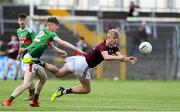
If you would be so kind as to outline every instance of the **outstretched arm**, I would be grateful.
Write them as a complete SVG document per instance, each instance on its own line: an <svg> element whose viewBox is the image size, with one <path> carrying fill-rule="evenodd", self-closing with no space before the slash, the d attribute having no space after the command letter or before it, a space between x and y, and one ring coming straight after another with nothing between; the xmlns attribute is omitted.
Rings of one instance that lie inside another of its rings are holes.
<svg viewBox="0 0 180 112"><path fill-rule="evenodd" d="M109 55L107 51L102 51L101 53L104 59L108 61L118 60L122 62L124 62L128 61L132 63L132 64L136 63L137 59L137 58L132 56L128 57L123 55L119 52L116 52L116 55Z"/></svg>
<svg viewBox="0 0 180 112"><path fill-rule="evenodd" d="M123 57L120 61L124 62L128 61L132 64L135 64L137 61L137 57L132 56L128 56L128 57L124 55L124 57L119 51L115 53L117 54L115 55L119 56L123 56Z"/></svg>
<svg viewBox="0 0 180 112"><path fill-rule="evenodd" d="M63 55L61 56L66 57L67 57L67 52L57 47L53 44L53 41L52 44L50 47L52 49L56 52L59 53L63 53Z"/></svg>
<svg viewBox="0 0 180 112"><path fill-rule="evenodd" d="M81 53L82 54L87 54L85 52L79 49L70 43L61 39L57 37L55 37L54 40L56 41L61 45L65 47L67 47L77 51Z"/></svg>

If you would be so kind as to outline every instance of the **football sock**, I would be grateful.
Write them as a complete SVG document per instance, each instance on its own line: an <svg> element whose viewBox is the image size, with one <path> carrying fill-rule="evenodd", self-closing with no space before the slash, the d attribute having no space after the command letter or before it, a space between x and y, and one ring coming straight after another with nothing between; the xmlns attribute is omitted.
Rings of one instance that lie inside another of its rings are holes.
<svg viewBox="0 0 180 112"><path fill-rule="evenodd" d="M72 93L72 89L70 88L63 90L63 94L68 94Z"/></svg>
<svg viewBox="0 0 180 112"><path fill-rule="evenodd" d="M29 89L29 96L30 96L34 95L35 89Z"/></svg>
<svg viewBox="0 0 180 112"><path fill-rule="evenodd" d="M14 96L10 96L9 100L10 99L12 101L16 98Z"/></svg>
<svg viewBox="0 0 180 112"><path fill-rule="evenodd" d="M39 96L39 94L35 94L34 99L37 100L38 100Z"/></svg>

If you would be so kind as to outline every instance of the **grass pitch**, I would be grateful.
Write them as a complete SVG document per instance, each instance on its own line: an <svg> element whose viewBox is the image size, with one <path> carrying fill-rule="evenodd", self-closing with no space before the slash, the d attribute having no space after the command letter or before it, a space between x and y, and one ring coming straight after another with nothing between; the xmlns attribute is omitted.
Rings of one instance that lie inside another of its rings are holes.
<svg viewBox="0 0 180 112"><path fill-rule="evenodd" d="M0 106L0 111L172 111L172 110L176 111L180 111L180 81L120 81L104 80L100 81L94 80L92 82L92 90L90 94L86 94L82 95L77 94L65 95L53 102L50 101L50 97L56 90L59 85L62 85L67 88L80 83L76 80L59 80L49 79L46 84L40 96L40 107L30 107L29 102L24 100L28 96L28 92L26 91L15 99L11 107L7 108ZM22 83L21 79L17 81L10 80L4 81L0 79L0 102L2 103L4 99L9 97L11 93L18 85Z"/></svg>

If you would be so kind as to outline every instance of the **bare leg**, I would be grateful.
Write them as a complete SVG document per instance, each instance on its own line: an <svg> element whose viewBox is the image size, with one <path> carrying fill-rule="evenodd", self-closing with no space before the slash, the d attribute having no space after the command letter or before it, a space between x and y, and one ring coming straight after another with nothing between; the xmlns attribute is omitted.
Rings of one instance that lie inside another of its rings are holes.
<svg viewBox="0 0 180 112"><path fill-rule="evenodd" d="M4 79L6 80L7 79L9 70L12 64L10 63L8 63L5 73L5 75Z"/></svg>
<svg viewBox="0 0 180 112"><path fill-rule="evenodd" d="M19 66L17 63L16 68L15 75L14 79L16 80L18 76Z"/></svg>
<svg viewBox="0 0 180 112"><path fill-rule="evenodd" d="M70 93L82 94L86 94L90 92L91 89L90 84L90 80L88 79L86 79L82 77L78 77L79 81L81 82L81 86L77 86L70 88L71 90L70 89L71 92ZM67 64L66 63L63 67L58 70L58 73L57 70L55 74L52 75L55 75L57 77L62 77L70 73L71 73L71 72ZM53 65L47 64L46 63L46 67L48 67L52 69L50 70L54 70L54 71L58 69L58 68Z"/></svg>
<svg viewBox="0 0 180 112"><path fill-rule="evenodd" d="M28 87L29 97L25 99L27 100L27 101L32 99L34 95L35 89L35 87L33 81L32 82L29 88ZM25 71L22 71L22 79L24 79L24 77Z"/></svg>
<svg viewBox="0 0 180 112"><path fill-rule="evenodd" d="M81 82L81 86L76 86L69 88L66 89L62 87L59 87L57 91L52 95L51 100L53 101L57 98L65 94L73 94L71 93L76 94L86 94L90 93L91 89L90 84L90 79L86 79L82 77L78 77L80 82Z"/></svg>
<svg viewBox="0 0 180 112"><path fill-rule="evenodd" d="M46 63L45 66L46 69L52 73L53 73L53 75L57 77L58 79L58 77L62 77L70 73L71 73L71 72L67 64L66 64L61 68L60 69L57 67L51 64Z"/></svg>
<svg viewBox="0 0 180 112"><path fill-rule="evenodd" d="M79 80L81 84L80 86L76 86L66 89L62 88L64 87L59 87L59 89L52 95L51 100L53 101L58 97L62 96L64 94L72 94L70 93L79 94L86 94L90 93L91 89L90 83L90 79L86 79L82 77L78 77ZM61 77L66 75L71 72L69 69L67 64L66 64L54 75L57 77Z"/></svg>
<svg viewBox="0 0 180 112"><path fill-rule="evenodd" d="M12 94L11 96L16 97L22 93L22 92L30 87L32 83L33 77L32 72L30 72L26 71L24 75L24 80L23 84L16 88Z"/></svg>
<svg viewBox="0 0 180 112"><path fill-rule="evenodd" d="M36 84L35 89L35 93L33 98L30 104L30 106L35 107L39 107L39 103L38 98L39 100L39 95L47 79L46 72L45 74L44 68L40 67L39 67L36 72L36 76L37 75L39 79Z"/></svg>
<svg viewBox="0 0 180 112"><path fill-rule="evenodd" d="M47 63L46 62L44 67L50 72L54 74L58 72L59 70L59 68L51 64Z"/></svg>
<svg viewBox="0 0 180 112"><path fill-rule="evenodd" d="M86 94L90 93L91 89L90 83L90 79L86 79L82 77L80 77L78 78L82 85L80 86L75 86L70 89L72 89L72 93L81 94Z"/></svg>
<svg viewBox="0 0 180 112"><path fill-rule="evenodd" d="M41 91L45 83L48 78L44 70L44 68L38 68L36 74L37 75L39 79L36 84L35 89L35 94L40 94Z"/></svg>

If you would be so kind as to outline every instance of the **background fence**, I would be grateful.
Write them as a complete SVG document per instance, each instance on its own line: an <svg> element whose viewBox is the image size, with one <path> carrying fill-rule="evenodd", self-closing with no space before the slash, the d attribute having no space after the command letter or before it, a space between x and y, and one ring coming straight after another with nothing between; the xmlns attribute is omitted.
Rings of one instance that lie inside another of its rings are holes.
<svg viewBox="0 0 180 112"><path fill-rule="evenodd" d="M153 50L151 54L144 56L138 52L137 48L133 55L137 56L139 60L137 64L133 65L127 63L126 68L127 72L122 72L122 63L117 62L104 62L99 66L91 71L92 77L96 79L98 73L98 77L111 78L112 80L115 76L115 80L116 79L123 75L128 79L135 79L139 80L144 79L160 79L164 80L171 79L178 79L180 76L179 66L180 48L180 34L179 27L180 29L180 24L178 19L171 19L164 21L165 19L161 18L157 18L154 16L148 16L147 18L148 24L151 30L151 34L147 37L153 46ZM128 18L125 20L114 18L115 19L109 18L110 13L102 12L97 11L95 16L75 16L70 15L65 17L61 17L62 23L61 29L58 33L61 38L75 45L79 37L81 36L85 37L85 41L89 44L88 49L89 50L96 46L99 42L103 40L106 33L110 28L118 28L124 36L125 40L124 42L120 42L120 48L125 50L124 54L128 55L133 46L133 38L137 35L137 31L140 25L142 20L146 19L139 17ZM0 5L0 21L0 25L1 39L2 36L7 43L10 39L10 35L15 34L18 27L17 20L18 11L22 11L28 12L28 8L26 6L4 5ZM39 31L39 25L49 16L53 16L45 11L35 9L35 15L33 18L33 29ZM58 55L53 52L48 50L42 58L49 61L51 63L61 66L63 62L58 56ZM72 50L58 46L67 51L69 55L73 55ZM105 15L101 17L109 16L107 18L99 18L101 13ZM13 9L13 14L6 14ZM45 15L37 16L40 12ZM147 14L151 15L151 12ZM117 15L117 13L114 14Z"/></svg>

